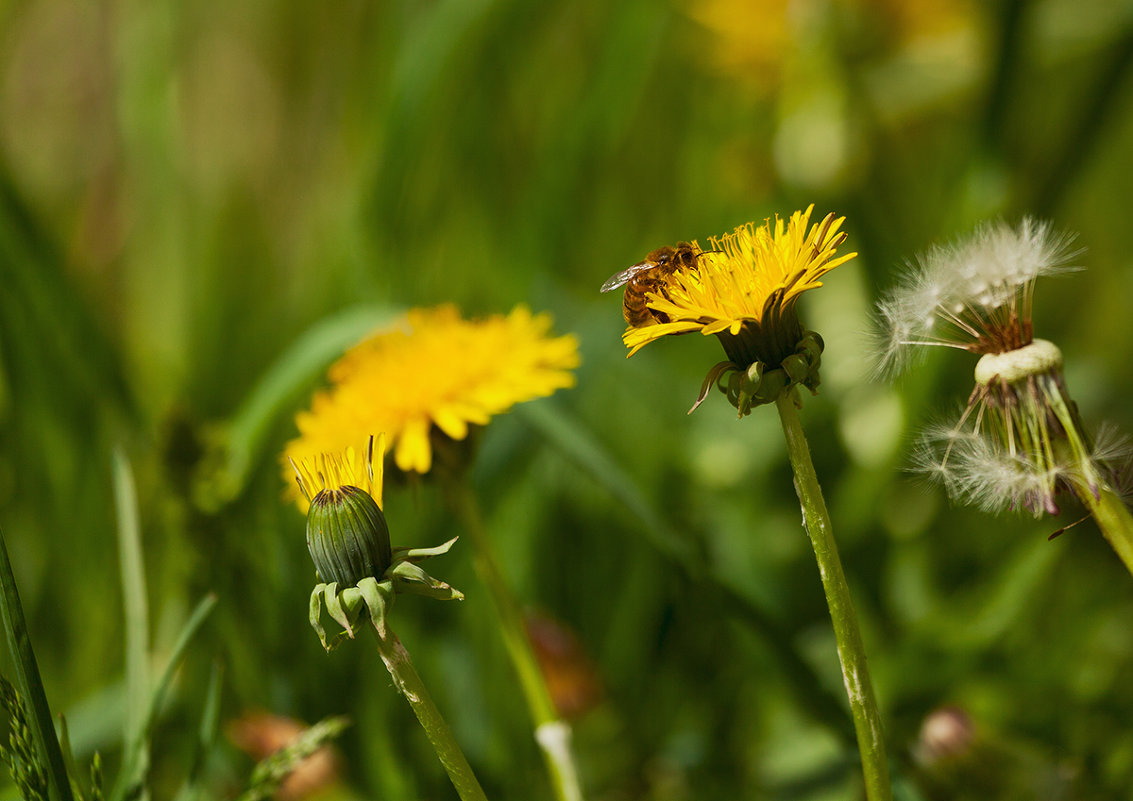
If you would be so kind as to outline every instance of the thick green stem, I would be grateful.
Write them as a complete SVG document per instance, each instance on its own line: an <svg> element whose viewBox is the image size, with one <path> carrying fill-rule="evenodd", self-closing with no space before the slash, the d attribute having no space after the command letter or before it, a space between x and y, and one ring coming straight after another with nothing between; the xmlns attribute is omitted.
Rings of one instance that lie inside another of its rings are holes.
<svg viewBox="0 0 1133 801"><path fill-rule="evenodd" d="M507 652L518 676L521 689L535 728L535 738L539 745L558 801L582 801L583 797L570 743L571 730L569 724L559 718L528 637L521 609L505 580L495 557L474 496L467 484L461 481L451 481L446 486L447 495L472 544L474 565L482 582L488 590Z"/></svg>
<svg viewBox="0 0 1133 801"><path fill-rule="evenodd" d="M462 801L486 801L486 797L470 766L412 663L409 654L391 629L387 625L382 633L377 626L372 626L380 655L397 688L410 704Z"/></svg>
<svg viewBox="0 0 1133 801"><path fill-rule="evenodd" d="M833 624L838 653L860 751L867 798L871 801L890 801L892 796L881 721L869 673L865 651L850 594L833 536L831 523L795 405L796 392L791 390L781 394L776 401L787 443L789 459L794 473L796 491L801 503L806 528L813 547Z"/></svg>

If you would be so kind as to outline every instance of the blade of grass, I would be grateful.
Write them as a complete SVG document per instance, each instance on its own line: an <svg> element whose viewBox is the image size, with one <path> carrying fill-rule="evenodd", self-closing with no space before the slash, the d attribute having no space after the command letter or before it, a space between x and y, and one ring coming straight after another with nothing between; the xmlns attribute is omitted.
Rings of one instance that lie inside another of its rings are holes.
<svg viewBox="0 0 1133 801"><path fill-rule="evenodd" d="M189 643L201 626L216 604L217 598L211 592L200 601L184 626L172 650L167 664L155 687L147 713L145 729L148 736L151 732L173 677L183 658Z"/></svg>
<svg viewBox="0 0 1133 801"><path fill-rule="evenodd" d="M997 156L1002 155L1003 139L1003 123L1009 107L1010 93L1019 69L1025 16L1029 12L1030 0L1001 0L998 4L998 16L995 22L998 27L998 47L993 51L998 55L987 87L981 127L985 145L990 153Z"/></svg>
<svg viewBox="0 0 1133 801"><path fill-rule="evenodd" d="M651 505L629 476L592 435L575 420L550 402L520 404L514 411L565 456L588 472L595 481L608 490L618 502L644 523L642 533L656 550L674 561L685 564L696 558L697 549L692 542L673 531Z"/></svg>
<svg viewBox="0 0 1133 801"><path fill-rule="evenodd" d="M78 769L73 754L67 721L65 716L60 713L58 734L65 767L73 785L72 790L79 800L84 798L84 792L79 777L83 775Z"/></svg>
<svg viewBox="0 0 1133 801"><path fill-rule="evenodd" d="M120 447L115 447L113 454L113 480L118 519L119 560L124 604L126 689L124 729L125 765L130 765L133 773L128 780L141 786L149 765L149 741L144 737L145 717L145 702L150 692L149 659L149 617L136 491L130 463Z"/></svg>
<svg viewBox="0 0 1133 801"><path fill-rule="evenodd" d="M1123 105L1118 101L1122 91L1127 85L1129 71L1133 64L1133 23L1128 28L1104 56L1104 60L1090 89L1082 93L1078 112L1066 116L1072 123L1070 132L1061 146L1060 153L1045 161L1049 168L1048 174L1034 196L1032 208L1034 213L1042 217L1054 216L1066 191L1090 159L1098 155L1100 141Z"/></svg>
<svg viewBox="0 0 1133 801"><path fill-rule="evenodd" d="M0 156L0 283L4 288L3 301L19 305L21 316L34 330L51 331L50 337L24 337L23 346L51 367L55 387L65 385L75 398L98 398L100 409L114 409L130 421L139 419L138 405L127 381L116 349L92 313L93 307L70 279L61 247L21 193L6 161ZM12 315L0 315L0 329L13 338L27 332L24 328L11 329Z"/></svg>
<svg viewBox="0 0 1133 801"><path fill-rule="evenodd" d="M185 780L174 801L193 801L201 795L201 778L207 758L214 745L218 729L222 666L216 661L211 671L199 728L193 749L193 753Z"/></svg>
<svg viewBox="0 0 1133 801"><path fill-rule="evenodd" d="M155 684L148 700L143 717L142 734L143 739L148 742L152 735L156 720L173 677L183 658L190 642L216 604L216 596L210 593L200 601L184 626L171 652L167 665ZM123 801L137 798L141 789L137 766L126 762L134 755L129 752L124 757L123 765L112 791L108 796L108 801Z"/></svg>
<svg viewBox="0 0 1133 801"><path fill-rule="evenodd" d="M74 801L60 744L52 721L52 717L31 643L9 558L2 530L0 530L0 587L2 591L0 609L19 689L29 709L29 723L47 775L49 798L53 801Z"/></svg>

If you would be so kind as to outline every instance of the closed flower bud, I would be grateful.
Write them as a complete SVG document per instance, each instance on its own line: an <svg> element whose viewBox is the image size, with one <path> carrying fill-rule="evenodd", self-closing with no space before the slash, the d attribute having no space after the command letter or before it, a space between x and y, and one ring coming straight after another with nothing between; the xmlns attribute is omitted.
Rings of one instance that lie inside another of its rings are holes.
<svg viewBox="0 0 1133 801"><path fill-rule="evenodd" d="M328 652L345 637L354 638L354 625L364 611L381 637L386 635L385 619L396 593L410 593L443 600L462 600L463 594L443 581L436 580L417 565L420 561L448 552L456 538L433 548L391 548L388 526L382 508L382 466L386 443L383 435L376 440L370 436L366 448L314 454L294 460L289 457L303 501L307 504L307 544L320 581L313 589L309 607L309 621ZM344 631L329 639L320 619L324 610Z"/></svg>
<svg viewBox="0 0 1133 801"><path fill-rule="evenodd" d="M322 582L336 583L342 588L355 586L361 580L368 577L380 578L393 561L388 528L384 514L369 493L357 487L345 485L332 490L326 489L318 493L311 502L307 523L307 542L310 553Z"/></svg>

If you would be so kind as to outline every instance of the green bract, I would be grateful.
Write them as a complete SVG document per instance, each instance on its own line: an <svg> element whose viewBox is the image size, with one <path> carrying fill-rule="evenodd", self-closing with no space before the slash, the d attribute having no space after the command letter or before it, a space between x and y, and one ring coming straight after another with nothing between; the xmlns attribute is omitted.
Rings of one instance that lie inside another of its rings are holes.
<svg viewBox="0 0 1133 801"><path fill-rule="evenodd" d="M388 566L380 576L366 576L354 585L341 585L336 582L320 583L313 589L310 600L310 622L327 651L331 650L346 637L354 638L354 627L364 609L371 623L383 635L386 629L385 619L396 595L406 593L420 595L440 600L463 600L463 594L448 584L432 577L417 565L420 561L446 553L457 540L454 538L443 544L432 548L394 548ZM343 631L328 641L321 619L324 605L329 616L343 627Z"/></svg>
<svg viewBox="0 0 1133 801"><path fill-rule="evenodd" d="M700 394L689 412L693 411L704 401L714 385L724 394L742 417L759 405L774 403L783 392L800 384L815 394L820 383L819 370L824 343L820 335L812 331L805 331L795 346L794 352L782 359L779 365L773 367L760 361L753 362L746 367L732 361L722 361L713 366L703 382Z"/></svg>

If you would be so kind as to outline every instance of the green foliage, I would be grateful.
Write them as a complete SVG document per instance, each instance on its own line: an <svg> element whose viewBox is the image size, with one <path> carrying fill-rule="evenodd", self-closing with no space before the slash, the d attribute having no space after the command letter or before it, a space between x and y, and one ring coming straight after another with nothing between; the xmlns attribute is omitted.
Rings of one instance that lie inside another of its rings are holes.
<svg viewBox="0 0 1133 801"><path fill-rule="evenodd" d="M821 392L801 410L858 611L903 798L958 798L966 774L987 798L1121 796L1133 782L1133 581L1089 520L1048 541L1079 509L1049 523L955 508L902 472L916 428L965 402L973 365L962 357L936 359L891 387L869 383L868 310L896 264L989 218L1035 213L1080 236L1087 272L1036 287L1035 333L1060 345L1081 417L1133 429L1127 185L1133 170L1133 99L1127 91L1133 15L1127 0L941 3L941 16L916 24L912 3L800 2L785 36L739 54L700 3L456 1L377 3L82 4L35 0L0 9L0 508L0 516L47 693L71 723L70 741L80 765L102 752L108 777L130 774L137 755L122 744L129 675L170 667L137 699L150 752L146 777L154 797L231 797L252 765L223 737L224 723L257 708L307 721L348 712L338 797L448 798L447 780L374 655L359 646L325 654L303 615L314 580L299 513L284 502L278 453L328 362L353 338L409 306L454 301L471 314L502 312L523 301L581 337L579 386L495 420L484 432L471 475L504 571L521 599L573 631L601 695L572 725L590 799L852 798L857 784L828 618L773 413L742 419L716 393L686 417L719 347L697 335L670 339L625 360L618 300L597 291L603 279L657 247L806 206L847 215L848 246L860 254L799 304L802 322L824 338ZM491 798L548 799L536 746L468 555L456 547L437 570L468 596L460 606L401 599L395 625ZM432 485L390 486L384 504L394 546L437 544L461 533ZM110 460L118 442L132 470L146 581L126 593L118 577L123 459ZM941 707L961 707L977 732L969 761L925 758L922 725ZM730 32L774 33L774 11L729 8ZM123 656L122 608L148 609L146 640ZM209 627L195 602L216 596Z"/></svg>

